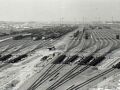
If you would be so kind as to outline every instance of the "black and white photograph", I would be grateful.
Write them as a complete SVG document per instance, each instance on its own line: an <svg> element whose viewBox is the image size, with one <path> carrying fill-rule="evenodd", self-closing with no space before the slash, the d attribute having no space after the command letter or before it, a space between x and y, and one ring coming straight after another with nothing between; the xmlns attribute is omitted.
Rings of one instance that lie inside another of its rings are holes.
<svg viewBox="0 0 120 90"><path fill-rule="evenodd" d="M120 0L0 0L0 90L120 90Z"/></svg>

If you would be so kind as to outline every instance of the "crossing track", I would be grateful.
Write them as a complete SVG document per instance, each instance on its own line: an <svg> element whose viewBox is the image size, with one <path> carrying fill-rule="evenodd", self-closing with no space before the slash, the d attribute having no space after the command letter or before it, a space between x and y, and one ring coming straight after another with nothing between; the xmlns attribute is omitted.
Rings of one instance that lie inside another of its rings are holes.
<svg viewBox="0 0 120 90"><path fill-rule="evenodd" d="M56 73L66 65L64 64L63 64L56 69L52 72L50 74L50 71L57 65L53 64L39 77L27 90L34 90L35 89L48 79L53 75ZM80 44L81 40L83 34L81 32L80 36L79 34L77 38L76 36L70 43L71 43L70 47L69 45L68 48L66 52L64 53L66 53L75 47ZM76 43L76 41L77 41L77 42ZM58 59L58 58L57 57L57 59Z"/></svg>
<svg viewBox="0 0 120 90"><path fill-rule="evenodd" d="M49 87L47 88L47 90L54 90L65 83L66 82L77 76L78 75L88 69L90 66L88 65L83 68L82 69L78 70L78 72L75 72L77 68L78 69L80 66L76 66L75 69L73 68L73 71L70 71L70 73L65 74L63 77L62 77ZM108 53L113 45L113 42L110 42L110 40L106 40L107 39L103 40L103 43L105 46L102 45L101 46L100 48L98 48L98 53L97 54L101 54L102 53L102 55L99 56L97 55L97 57L100 57L100 56L105 55ZM104 51L104 49L108 51ZM73 73L74 71L75 73ZM102 34L101 35L102 36ZM95 55L96 53L94 55ZM102 37L101 38L102 38ZM72 73L73 73L73 74Z"/></svg>
<svg viewBox="0 0 120 90"><path fill-rule="evenodd" d="M39 78L37 81L35 81L35 83L32 84L32 86L30 86L30 88L28 88L28 90L32 90L42 84L43 82L45 82L47 79L50 78L53 74L57 73L61 69L65 66L64 64L59 67L56 70L50 73L50 75L47 73L42 74L42 76L45 76L43 78L41 76ZM80 44L81 37L82 38L83 34L82 35L79 35L79 37L76 38L72 41L72 47L69 47L67 51L70 51L71 49L74 49L74 47L75 47ZM75 40L77 40L78 41L78 44L77 45L74 45L76 41ZM50 72L50 70L46 70L46 72ZM54 67L51 68L54 68L56 66L54 65ZM52 65L50 66L50 69ZM71 46L71 45L70 45ZM47 76L47 77L46 77ZM44 79L44 80L43 79ZM43 80L43 81L42 81ZM42 83L41 82L42 82ZM36 85L35 85L36 84Z"/></svg>
<svg viewBox="0 0 120 90"><path fill-rule="evenodd" d="M49 79L54 73L57 73L61 69L61 67L63 68L65 65L63 64L62 66L59 67L54 71L54 72L51 72L52 73L47 75L46 73L45 75L42 74L43 76L47 76L47 77L45 77L40 80L38 80L34 84L32 84L32 86L28 90L31 90L36 88L39 86L44 82ZM64 76L68 76L69 74L76 70L76 69L80 67L80 65L76 65L76 67L72 69L69 73L65 74ZM44 79L44 81L43 82L41 82ZM58 71L58 68L60 68ZM41 76L40 77L41 78ZM50 76L48 77L48 76ZM40 81L38 82L38 81ZM36 83L36 85L35 84Z"/></svg>
<svg viewBox="0 0 120 90"><path fill-rule="evenodd" d="M66 53L70 51L71 50L75 49L81 42L83 35L84 34L83 31L80 31L79 35L78 36L73 38L73 41L72 39L70 43L69 41L69 44L67 48Z"/></svg>
<svg viewBox="0 0 120 90"><path fill-rule="evenodd" d="M50 75L47 75L47 74L44 75L43 73L42 76L44 76L44 78L42 78L41 80L38 79L28 90L31 90L36 88L41 85L43 82L41 83L42 80L45 82L46 80L51 77L52 74L55 74L52 72ZM56 69L54 72L57 73L61 69L60 67L62 67L63 68L65 66L64 64L61 66L57 68L60 68L59 70ZM79 67L76 67L76 68L79 68ZM75 68L73 70L70 70L73 71ZM48 77L48 76L50 76ZM38 82L38 81L40 81ZM56 72L55 72L56 71ZM47 76L47 77L46 77ZM44 80L43 79L44 79ZM35 85L36 84L36 85Z"/></svg>
<svg viewBox="0 0 120 90"><path fill-rule="evenodd" d="M110 70L108 70L76 86L73 86L69 88L67 90L78 90L78 88L80 88L88 84L89 83L112 71L115 69L111 68ZM118 43L116 43L116 45L113 46L114 43L116 42L112 41L111 42L109 46L112 45L112 46L111 46L112 48L111 49L114 50L115 48L113 48L118 46ZM110 42L110 40L108 40ZM113 47L112 46L113 46Z"/></svg>
<svg viewBox="0 0 120 90"><path fill-rule="evenodd" d="M103 76L111 72L114 70L114 68L111 68L87 80L88 80L80 84L75 86L73 86L67 89L67 90L77 90L83 87L96 80L96 79L101 78ZM116 47L118 47L119 44L119 42L116 42L115 40L112 40L111 38L108 40L110 42L110 39L112 43L110 45L112 44L112 47L111 50L113 50L116 49ZM111 37L109 35L106 35L107 37ZM115 45L113 46L113 44ZM115 43L115 44L114 43Z"/></svg>
<svg viewBox="0 0 120 90"><path fill-rule="evenodd" d="M100 78L105 75L113 71L114 69L115 68L111 68L107 70L91 78L80 84L67 89L65 90L77 90L85 86L99 78Z"/></svg>
<svg viewBox="0 0 120 90"><path fill-rule="evenodd" d="M0 48L0 54L1 54L8 50L9 46L9 45L1 47Z"/></svg>
<svg viewBox="0 0 120 90"><path fill-rule="evenodd" d="M94 62L102 56L104 56L110 52L111 51L117 48L119 44L119 41L113 39L113 38L110 33L106 35L102 34L106 32L103 32L103 33L99 31L92 31L91 36L92 34L92 42L91 42L87 45L89 46L85 45L85 42L83 38L82 38L81 42L77 43L75 42L75 38L72 42L69 48L68 47L68 51L73 50L74 52L74 49L79 45L83 47L79 49L77 53L80 55L82 54L83 58L80 58L78 66L76 63L76 66L70 70L56 81L50 86L46 89L49 90L54 90L62 85L68 81L72 79L89 68L90 66L89 64L93 65L90 63L93 62ZM39 79L34 82L27 90L34 90L41 85L46 81L52 76L59 72L65 65L65 64L60 65L58 68L53 71L52 70L55 66L54 64L50 66L51 67L47 69L39 78ZM86 51L90 51L92 49L90 48L94 46L95 45L97 46L96 50L94 50L90 52L88 52L87 56L86 57L86 52L85 53L84 55L84 51ZM88 64L81 69L82 68L80 68L83 64L82 60L83 61L85 61L85 59L87 62L84 63L85 64ZM88 61L86 60L90 55L91 56L91 55L95 57L91 57ZM113 70L115 69L110 69L112 70L105 71L108 73ZM107 73L104 73L100 75L102 75L102 76L106 74ZM81 38L77 37L76 40L80 39ZM95 65L99 64L100 63L96 63ZM70 90L72 90L71 88ZM96 59L93 59L94 58Z"/></svg>
<svg viewBox="0 0 120 90"><path fill-rule="evenodd" d="M15 55L15 58L13 54L21 55L28 54L33 51L37 49L44 47L42 46L47 46L53 43L54 42L56 41L50 42L52 41L45 42L47 41L43 41L39 42L41 41L38 42L38 41L34 43L33 42L29 42L27 43L25 42L27 41L18 43L17 44L19 44L21 45L17 45L17 46L16 48L16 45L16 43L14 43L10 43L10 44L7 49L8 50L6 50L1 54L3 54L3 58L6 54L9 55L11 54L11 57L3 62L4 63L0 64L0 68L4 67L9 64L8 62L9 60L12 61L16 58L17 58ZM33 47L33 49L31 48L27 50L25 49L29 47ZM22 47L20 47L18 46L20 46ZM18 49L17 47L19 47Z"/></svg>

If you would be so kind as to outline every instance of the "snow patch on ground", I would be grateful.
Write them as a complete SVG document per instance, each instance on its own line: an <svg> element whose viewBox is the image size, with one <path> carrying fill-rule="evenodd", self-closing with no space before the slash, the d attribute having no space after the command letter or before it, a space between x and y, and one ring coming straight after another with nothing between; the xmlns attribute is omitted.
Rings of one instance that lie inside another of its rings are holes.
<svg viewBox="0 0 120 90"><path fill-rule="evenodd" d="M56 52L61 52L57 50L53 51L49 51L48 49L42 49L44 50L39 50L34 53L35 54L27 58L23 61L19 63L13 64L13 66L4 70L1 72L0 73L0 90L8 90L4 88L6 87L6 86L14 80L18 80L19 82L16 86L10 89L11 90L16 90L28 79L34 75L38 71L42 69L42 67L39 67L39 68L35 66L39 63L41 63L43 62L39 60L44 56L46 56L52 54ZM25 64L20 64L23 63L25 61L29 61L29 60L31 61ZM33 58L32 59L32 60L29 59ZM36 57L38 58L35 58Z"/></svg>
<svg viewBox="0 0 120 90"><path fill-rule="evenodd" d="M68 46L70 42L73 38L73 33L76 31L74 31L68 34L60 41L55 44L55 47L60 50L66 50L66 49Z"/></svg>
<svg viewBox="0 0 120 90"><path fill-rule="evenodd" d="M72 39L74 37L70 37L74 34L72 33L74 32L70 33L63 38L62 40L58 40L58 41L55 45L54 43L55 47L56 48L57 48L56 50L52 51L48 51L50 50L44 48L43 50L43 48L39 50L36 50L34 54L32 55L28 55L30 56L17 63L13 64L13 66L4 70L0 72L0 90L7 90L9 89L5 87L8 86L11 82L16 80L19 81L14 87L10 87L9 90L17 90L24 82L30 78L36 73L38 72L43 68L41 64L47 65L44 63L49 63L46 61L44 62L40 60L43 56L48 56L49 54L49 56L53 55L54 52L56 55L64 51L62 50L64 49L58 49L58 48L62 46L64 48L65 51L65 49L69 43ZM39 67L35 66L37 65L39 66L38 63L39 65L40 63L40 67ZM49 60L51 60L50 58Z"/></svg>

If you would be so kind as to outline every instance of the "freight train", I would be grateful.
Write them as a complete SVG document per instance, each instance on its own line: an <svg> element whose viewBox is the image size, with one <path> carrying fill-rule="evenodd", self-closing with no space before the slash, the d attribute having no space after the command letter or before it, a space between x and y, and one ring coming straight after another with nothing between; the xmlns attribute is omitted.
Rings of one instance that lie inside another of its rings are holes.
<svg viewBox="0 0 120 90"><path fill-rule="evenodd" d="M32 35L30 34L19 34L21 35L17 35L12 37L14 41L15 40L19 40L24 38L29 37Z"/></svg>

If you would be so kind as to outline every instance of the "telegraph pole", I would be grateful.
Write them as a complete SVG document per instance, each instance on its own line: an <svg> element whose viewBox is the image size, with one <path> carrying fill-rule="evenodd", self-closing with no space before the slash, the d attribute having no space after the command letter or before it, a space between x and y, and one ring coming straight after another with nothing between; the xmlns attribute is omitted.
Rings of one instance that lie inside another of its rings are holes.
<svg viewBox="0 0 120 90"><path fill-rule="evenodd" d="M113 16L111 18L113 24L114 21Z"/></svg>
<svg viewBox="0 0 120 90"><path fill-rule="evenodd" d="M83 26L85 23L85 17L83 17Z"/></svg>
<svg viewBox="0 0 120 90"><path fill-rule="evenodd" d="M63 23L63 19L65 18L61 17L60 20L60 27Z"/></svg>

